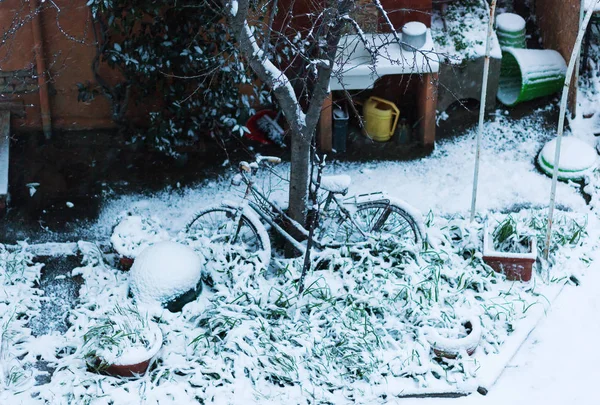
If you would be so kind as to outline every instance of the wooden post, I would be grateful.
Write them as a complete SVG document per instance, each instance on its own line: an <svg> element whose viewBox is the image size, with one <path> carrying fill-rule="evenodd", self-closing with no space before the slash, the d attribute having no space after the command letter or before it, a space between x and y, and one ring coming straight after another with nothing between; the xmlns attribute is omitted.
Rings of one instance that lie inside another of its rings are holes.
<svg viewBox="0 0 600 405"><path fill-rule="evenodd" d="M52 135L52 131L51 110L50 105L47 79L46 64L44 53L42 32L41 23L41 8L38 0L30 0L29 5L32 16L32 32L34 43L34 50L36 61L36 67L38 79L42 128L46 139L50 139Z"/></svg>
<svg viewBox="0 0 600 405"><path fill-rule="evenodd" d="M0 111L0 215L4 212L6 208L8 195L9 165L9 154L10 132L10 111L2 110L4 111Z"/></svg>
<svg viewBox="0 0 600 405"><path fill-rule="evenodd" d="M436 121L437 95L438 73L423 74L421 89L419 91L418 109L419 129L419 134L422 145L427 148L433 148L435 141Z"/></svg>
<svg viewBox="0 0 600 405"><path fill-rule="evenodd" d="M330 92L328 96L325 100L322 107L321 112L319 123L319 129L318 144L320 151L324 153L328 153L332 151L333 146L332 137L332 93Z"/></svg>

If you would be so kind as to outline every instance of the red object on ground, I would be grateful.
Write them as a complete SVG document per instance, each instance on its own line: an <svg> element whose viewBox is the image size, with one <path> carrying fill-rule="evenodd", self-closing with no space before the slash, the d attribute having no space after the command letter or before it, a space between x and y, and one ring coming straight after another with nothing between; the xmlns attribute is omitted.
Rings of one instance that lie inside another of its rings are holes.
<svg viewBox="0 0 600 405"><path fill-rule="evenodd" d="M260 128L258 125L258 121L264 116L267 115L275 120L277 114L274 110L261 110L255 114L247 120L246 126L250 132L245 135L248 139L262 143L268 145L272 145L273 143Z"/></svg>
<svg viewBox="0 0 600 405"><path fill-rule="evenodd" d="M124 256L119 258L119 266L121 270L125 270L126 271L130 270L134 262L134 259L132 258L126 257Z"/></svg>
<svg viewBox="0 0 600 405"><path fill-rule="evenodd" d="M527 282L531 280L533 268L533 265L537 259L525 258L511 258L489 255L484 255L483 260L497 272L502 273L506 275L507 280Z"/></svg>
<svg viewBox="0 0 600 405"><path fill-rule="evenodd" d="M141 376L145 374L149 366L152 359L148 359L139 363L127 365L116 365L112 364L106 368L105 373L112 376L121 377L132 377Z"/></svg>

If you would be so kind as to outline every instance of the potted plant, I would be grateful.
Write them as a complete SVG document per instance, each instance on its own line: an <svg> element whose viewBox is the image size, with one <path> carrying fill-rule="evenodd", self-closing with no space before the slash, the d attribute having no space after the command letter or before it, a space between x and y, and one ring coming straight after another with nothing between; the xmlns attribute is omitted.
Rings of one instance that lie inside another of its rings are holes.
<svg viewBox="0 0 600 405"><path fill-rule="evenodd" d="M520 232L518 225L512 217L508 216L505 220L498 224L492 232L487 219L485 223L483 243L484 243L483 254L483 258L487 265L496 271L505 274L508 280L517 280L526 282L531 279L533 266L537 258L537 241L535 236L530 235Z"/></svg>
<svg viewBox="0 0 600 405"><path fill-rule="evenodd" d="M478 346L481 338L482 333L480 319L476 316L460 319L456 323L431 326L425 328L425 335L434 352L437 356L452 359L456 358L462 351L466 352L469 356L473 354Z"/></svg>
<svg viewBox="0 0 600 405"><path fill-rule="evenodd" d="M142 375L148 370L150 365L162 346L163 336L161 331L157 324L150 321L146 315L141 314L136 308L116 306L114 310L110 311L84 334L84 346L87 350L85 356L89 367L94 371L114 376L129 377Z"/></svg>
<svg viewBox="0 0 600 405"><path fill-rule="evenodd" d="M138 254L147 247L157 242L170 239L168 233L163 229L159 220L153 217L151 218L127 214L114 228L110 240L113 248L118 256L119 267L124 270L129 270Z"/></svg>

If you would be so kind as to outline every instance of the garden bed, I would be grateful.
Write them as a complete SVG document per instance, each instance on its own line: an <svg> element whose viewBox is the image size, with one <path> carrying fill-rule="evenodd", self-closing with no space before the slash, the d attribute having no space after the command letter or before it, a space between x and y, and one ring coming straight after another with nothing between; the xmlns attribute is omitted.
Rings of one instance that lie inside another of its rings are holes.
<svg viewBox="0 0 600 405"><path fill-rule="evenodd" d="M72 272L84 279L79 301L69 315L70 328L64 335L30 336L27 321L36 313L42 292L33 285L41 266L31 264L27 247L1 257L3 268L18 259L20 278L2 278L7 307L18 303L16 317L2 315L3 325L9 324L19 340L2 354L22 370L18 386L5 384L0 394L0 402L69 404L76 403L138 403L144 397L149 403L172 404L196 401L228 403L274 403L311 401L333 403L384 403L394 396L462 395L490 387L569 278L589 265L586 253L598 239L596 234L586 237L586 218L560 213L551 259L529 283L513 283L484 264L481 251L483 225L465 220L427 217L430 247L419 253L414 246L387 246L384 241L370 247L349 248L317 255L315 269L306 280L306 293L300 298L296 292L300 265L296 260L275 259L268 271L261 271L254 261L231 257L223 247L196 240L191 246L209 260L204 272L205 287L199 299L185 306L182 312L154 312L153 322L157 322L164 336L163 347L145 377L138 379L120 379L90 371L85 359L89 351L83 340L92 325L119 306L134 304L128 294L129 274L106 265L94 244L78 243L84 264ZM460 351L454 360L437 356L426 336L426 328L436 328L450 338L461 331L455 328L465 318L479 317L482 335L472 356ZM543 211L524 211L513 216L539 234L544 232ZM33 387L36 360L48 361L55 369L48 384Z"/></svg>

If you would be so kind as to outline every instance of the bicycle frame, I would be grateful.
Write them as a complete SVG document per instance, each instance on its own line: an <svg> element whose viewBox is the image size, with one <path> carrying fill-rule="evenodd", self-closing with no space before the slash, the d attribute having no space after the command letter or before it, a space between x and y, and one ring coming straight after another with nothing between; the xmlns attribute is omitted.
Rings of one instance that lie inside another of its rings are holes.
<svg viewBox="0 0 600 405"><path fill-rule="evenodd" d="M240 171L242 180L246 185L246 189L243 199L246 203L238 207L239 222L241 226L241 215L245 206L255 212L261 219L267 223L297 249L300 253L305 253L306 247L297 239L291 234L294 233L301 235L306 240L309 236L309 231L290 217L279 207L268 198L254 183L253 179L249 177L246 173L250 173L251 177L258 168L257 165L242 166ZM351 222L358 231L364 236L366 236L362 229L355 223L349 210L344 206L344 202L339 200L333 192L328 192L325 200L324 211L326 212L332 204L335 204L343 219ZM371 194L365 194L353 197L355 205L360 198L377 195L382 197L383 193L373 193ZM314 246L318 249L323 249L325 245L321 240L314 238ZM288 229L292 228L291 233L286 229L278 223L278 220L283 222ZM379 200L386 200L383 198L379 198ZM249 198L251 195L254 201Z"/></svg>

